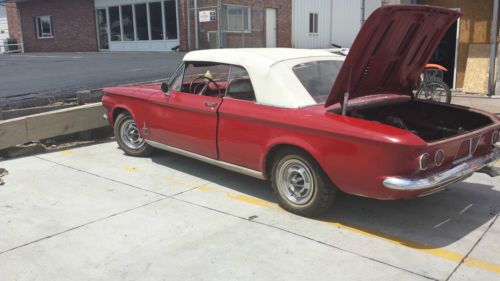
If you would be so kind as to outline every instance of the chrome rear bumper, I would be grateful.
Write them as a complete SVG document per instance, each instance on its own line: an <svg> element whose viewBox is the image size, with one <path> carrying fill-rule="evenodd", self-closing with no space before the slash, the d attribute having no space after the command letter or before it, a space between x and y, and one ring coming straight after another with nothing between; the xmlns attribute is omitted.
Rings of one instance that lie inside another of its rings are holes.
<svg viewBox="0 0 500 281"><path fill-rule="evenodd" d="M422 196L436 192L451 184L461 181L470 176L484 167L492 164L500 158L500 148L494 148L493 152L483 156L471 159L452 168L423 178L416 178L388 177L383 181L383 185L387 188L402 191L414 191L429 190L421 195Z"/></svg>

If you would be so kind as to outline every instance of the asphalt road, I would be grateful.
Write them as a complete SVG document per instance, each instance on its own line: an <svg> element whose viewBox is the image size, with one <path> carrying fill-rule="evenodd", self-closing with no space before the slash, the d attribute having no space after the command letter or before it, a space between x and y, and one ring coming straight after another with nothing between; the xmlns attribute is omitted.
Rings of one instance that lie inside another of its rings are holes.
<svg viewBox="0 0 500 281"><path fill-rule="evenodd" d="M444 191L426 197L410 200L382 201L340 194L330 210L321 218L312 219L296 216L278 207L268 183L174 154L158 151L150 157L142 158L125 156L115 142L110 142L0 162L0 166L10 171L3 179L6 185L0 186L0 280L224 280L301 280L447 280L454 281L477 280L500 280L500 202L500 177L491 178L484 174L476 174Z"/></svg>
<svg viewBox="0 0 500 281"><path fill-rule="evenodd" d="M148 81L166 78L171 75L182 58L184 54L171 52L167 53L119 52L108 53L101 52L99 53L36 53L0 55L0 98L24 95L35 97L40 95L54 97L71 94L79 90L93 89L123 84Z"/></svg>

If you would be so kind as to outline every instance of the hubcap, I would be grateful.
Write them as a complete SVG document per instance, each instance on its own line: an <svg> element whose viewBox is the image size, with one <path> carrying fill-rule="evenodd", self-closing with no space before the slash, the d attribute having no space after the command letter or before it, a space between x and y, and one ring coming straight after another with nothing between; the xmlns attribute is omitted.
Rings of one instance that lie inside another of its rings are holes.
<svg viewBox="0 0 500 281"><path fill-rule="evenodd" d="M132 149L138 149L142 147L145 143L145 142L141 137L138 129L136 125L133 120L127 120L122 123L122 125L120 131L120 137L124 144L128 147Z"/></svg>
<svg viewBox="0 0 500 281"><path fill-rule="evenodd" d="M303 205L309 202L313 195L315 186L311 170L305 163L297 159L290 159L281 165L278 171L277 184L282 194L292 203L298 205Z"/></svg>

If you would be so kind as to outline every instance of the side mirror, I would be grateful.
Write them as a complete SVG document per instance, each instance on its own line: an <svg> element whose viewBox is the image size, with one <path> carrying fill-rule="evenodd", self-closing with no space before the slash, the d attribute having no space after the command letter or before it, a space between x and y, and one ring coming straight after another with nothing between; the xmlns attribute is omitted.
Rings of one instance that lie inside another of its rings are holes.
<svg viewBox="0 0 500 281"><path fill-rule="evenodd" d="M160 87L164 94L168 94L169 90L169 87L167 83L163 82Z"/></svg>

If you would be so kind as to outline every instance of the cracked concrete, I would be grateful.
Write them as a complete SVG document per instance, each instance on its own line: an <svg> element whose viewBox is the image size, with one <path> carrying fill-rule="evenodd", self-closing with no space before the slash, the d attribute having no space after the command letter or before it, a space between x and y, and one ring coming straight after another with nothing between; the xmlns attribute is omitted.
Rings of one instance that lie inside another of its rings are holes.
<svg viewBox="0 0 500 281"><path fill-rule="evenodd" d="M115 143L107 143L6 161L0 164L9 170L5 185L0 187L0 277L7 280L293 280L500 280L500 252L500 224L497 219L500 208L500 179L478 174L446 191L428 197L405 201L380 201L346 195L339 196L330 212L320 219L308 219L288 213L277 206L268 183L233 173L187 158L160 151L150 158L136 158L125 156Z"/></svg>

